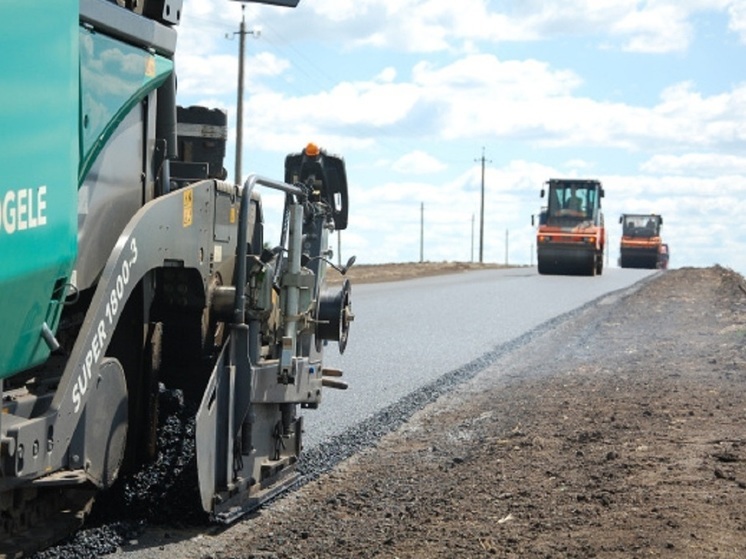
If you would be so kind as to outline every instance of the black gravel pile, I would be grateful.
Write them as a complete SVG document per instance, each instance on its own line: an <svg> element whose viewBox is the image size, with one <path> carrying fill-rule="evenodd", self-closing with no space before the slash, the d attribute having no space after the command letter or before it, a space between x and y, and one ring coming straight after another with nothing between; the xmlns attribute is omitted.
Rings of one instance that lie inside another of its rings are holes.
<svg viewBox="0 0 746 559"><path fill-rule="evenodd" d="M121 477L111 489L97 497L95 505L85 524L74 536L56 546L34 555L34 559L69 558L92 558L115 552L123 544L137 538L149 524L165 524L182 527L205 525L209 519L200 506L195 453L195 420L196 408L185 401L180 390L167 390L161 386L159 398L158 454L155 460L134 474Z"/></svg>
<svg viewBox="0 0 746 559"><path fill-rule="evenodd" d="M129 521L113 522L92 528L85 528L80 530L73 536L59 545L47 549L34 555L33 559L94 559L116 551L122 543L136 538L145 528L145 522Z"/></svg>
<svg viewBox="0 0 746 559"><path fill-rule="evenodd" d="M203 524L207 518L200 505L195 452L195 420L196 408L184 400L181 391L161 389L159 401L158 454L155 460L134 474L122 478L115 489L99 497L89 522L103 522L122 519L121 511L127 511L128 518L155 523L172 523L176 520L183 525Z"/></svg>

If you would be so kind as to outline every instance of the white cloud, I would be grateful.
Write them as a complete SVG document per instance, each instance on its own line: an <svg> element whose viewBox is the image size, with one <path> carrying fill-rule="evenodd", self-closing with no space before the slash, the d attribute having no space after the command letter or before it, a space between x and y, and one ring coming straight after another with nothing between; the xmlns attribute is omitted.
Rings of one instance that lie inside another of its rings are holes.
<svg viewBox="0 0 746 559"><path fill-rule="evenodd" d="M649 3L642 9L629 12L617 22L611 24L611 31L615 34L624 37L629 37L624 46L625 50L636 52L659 53L685 50L691 41L693 32L687 18L690 14L679 5L660 3Z"/></svg>
<svg viewBox="0 0 746 559"><path fill-rule="evenodd" d="M303 0L295 10L247 3L246 16L248 28L265 26L271 31L301 41L309 38L333 40L337 48L349 49L371 47L409 52L428 53L462 50L473 51L476 42L485 45L506 42L550 40L565 37L591 36L605 42L618 41L618 48L631 51L654 53L681 52L689 47L694 37L692 18L701 13L727 11L730 30L740 35L743 42L746 32L746 8L743 0L659 0L644 2L633 0L570 0L550 2L534 0L498 4L483 0L349 0ZM185 10L182 28L186 38L200 36L194 47L209 53L225 40L225 34L234 35L242 16L237 3L208 0L191 0ZM307 20L313 20L315 25L306 25ZM292 17L295 12L303 17Z"/></svg>
<svg viewBox="0 0 746 559"><path fill-rule="evenodd" d="M392 169L398 172L406 174L429 174L439 172L447 167L435 157L420 150L416 150L402 156L392 164Z"/></svg>
<svg viewBox="0 0 746 559"><path fill-rule="evenodd" d="M643 163L640 168L643 172L657 174L665 174L697 176L732 175L743 173L746 168L746 157L719 153L691 153L680 156L670 155L655 155Z"/></svg>
<svg viewBox="0 0 746 559"><path fill-rule="evenodd" d="M728 8L728 13L730 18L729 25L730 30L738 34L742 43L746 43L746 0L734 0Z"/></svg>
<svg viewBox="0 0 746 559"><path fill-rule="evenodd" d="M582 159L573 159L566 161L563 165L563 167L570 170L575 172L580 170L584 171L584 172L593 168L593 163Z"/></svg>
<svg viewBox="0 0 746 559"><path fill-rule="evenodd" d="M374 79L374 81L379 81L385 83L390 83L394 81L397 75L396 69L390 66L383 69Z"/></svg>
<svg viewBox="0 0 746 559"><path fill-rule="evenodd" d="M347 45L386 47L411 52L432 52L452 50L462 45L472 45L475 40L491 43L540 40L587 35L620 41L619 48L630 51L653 53L679 52L688 48L694 36L691 18L701 12L729 10L732 31L743 33L744 10L741 0L659 0L644 2L633 0L566 0L562 2L549 2L538 0L496 4L482 0L462 0L458 3L447 0L317 0L307 8L336 27L335 35L348 32Z"/></svg>

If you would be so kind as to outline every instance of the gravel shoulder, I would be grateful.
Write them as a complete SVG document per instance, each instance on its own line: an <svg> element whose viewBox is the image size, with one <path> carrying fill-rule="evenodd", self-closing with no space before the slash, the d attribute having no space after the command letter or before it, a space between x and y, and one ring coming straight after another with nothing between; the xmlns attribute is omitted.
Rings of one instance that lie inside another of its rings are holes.
<svg viewBox="0 0 746 559"><path fill-rule="evenodd" d="M741 275L717 267L665 270L636 290L609 296L524 341L467 382L414 415L402 428L382 438L377 446L351 457L323 476L267 506L239 524L198 534L165 527L148 540L133 541L116 554L142 558L175 557L190 559L377 557L397 558L496 557L507 558L604 557L741 558L746 556L746 403L746 296Z"/></svg>

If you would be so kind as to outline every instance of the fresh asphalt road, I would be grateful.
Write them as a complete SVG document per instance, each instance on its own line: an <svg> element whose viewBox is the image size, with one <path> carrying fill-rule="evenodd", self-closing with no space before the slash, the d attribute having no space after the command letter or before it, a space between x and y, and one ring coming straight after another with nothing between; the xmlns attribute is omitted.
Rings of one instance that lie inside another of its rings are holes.
<svg viewBox="0 0 746 559"><path fill-rule="evenodd" d="M352 285L352 307L355 315L345 353L339 356L336 343L330 343L325 350L324 366L342 369L350 389L343 391L325 388L322 402L317 410L304 410L304 447L308 449L334 437L419 388L519 337L551 319L575 309L606 294L627 288L656 271L650 270L607 268L599 277L542 276L533 267L478 271L387 283Z"/></svg>

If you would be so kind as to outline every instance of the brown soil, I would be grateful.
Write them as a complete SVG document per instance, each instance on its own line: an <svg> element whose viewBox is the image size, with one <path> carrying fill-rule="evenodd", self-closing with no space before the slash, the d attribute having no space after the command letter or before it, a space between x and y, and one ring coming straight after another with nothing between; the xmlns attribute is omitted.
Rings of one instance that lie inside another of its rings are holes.
<svg viewBox="0 0 746 559"><path fill-rule="evenodd" d="M608 297L506 355L454 393L425 408L401 429L385 437L377 447L353 457L325 476L263 509L259 514L219 534L190 541L188 556L220 559L255 558L620 558L664 557L689 559L746 557L746 297L741 276L720 267L663 271L636 292Z"/></svg>

